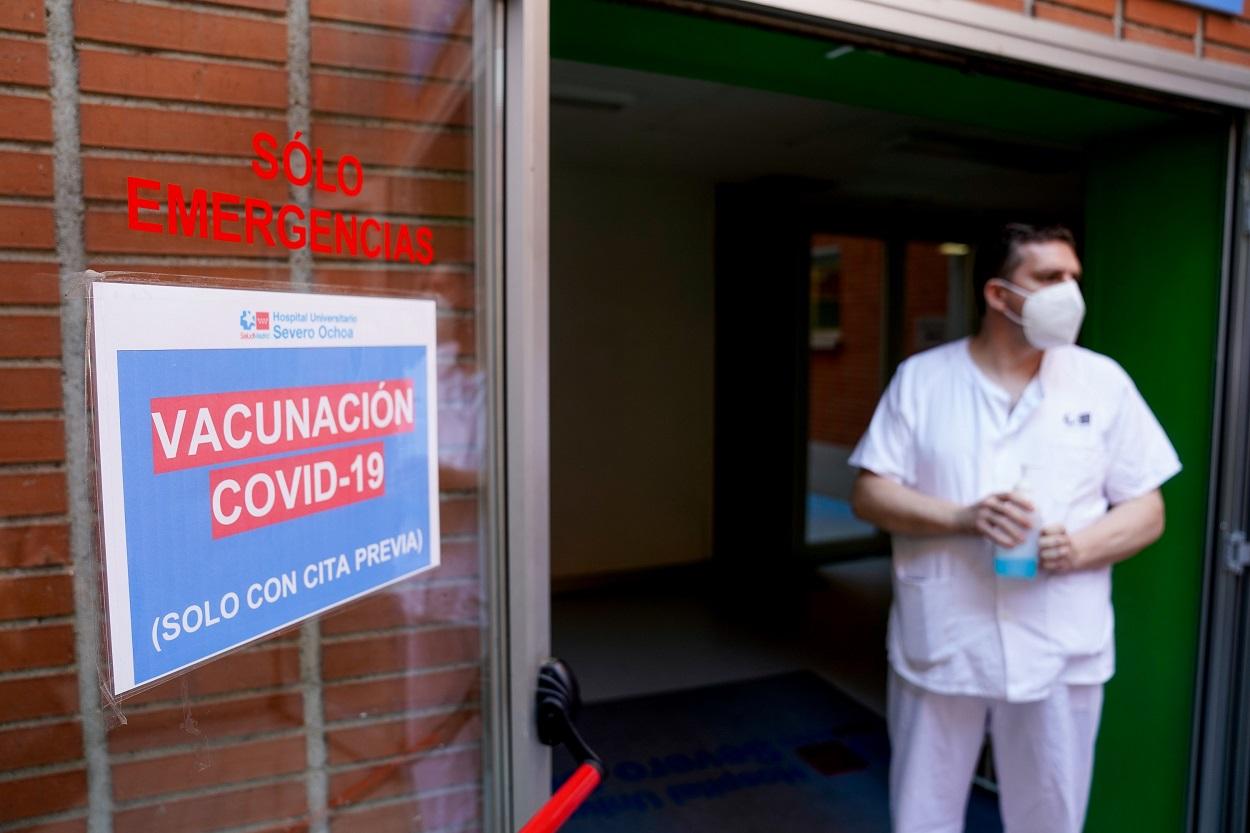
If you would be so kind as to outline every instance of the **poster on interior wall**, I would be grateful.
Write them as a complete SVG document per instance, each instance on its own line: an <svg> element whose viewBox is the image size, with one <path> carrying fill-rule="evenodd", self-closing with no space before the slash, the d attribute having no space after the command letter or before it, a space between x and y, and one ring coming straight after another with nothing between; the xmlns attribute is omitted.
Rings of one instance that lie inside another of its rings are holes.
<svg viewBox="0 0 1250 833"><path fill-rule="evenodd" d="M434 301L239 290L100 281L91 285L93 394L96 413L102 552L113 694L125 694L440 564Z"/></svg>

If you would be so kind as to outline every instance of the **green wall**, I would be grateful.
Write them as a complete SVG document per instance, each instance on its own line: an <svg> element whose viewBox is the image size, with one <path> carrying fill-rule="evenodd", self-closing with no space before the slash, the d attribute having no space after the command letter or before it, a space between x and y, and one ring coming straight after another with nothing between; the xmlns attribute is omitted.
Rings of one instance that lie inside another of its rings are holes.
<svg viewBox="0 0 1250 833"><path fill-rule="evenodd" d="M556 58L644 70L832 101L1002 131L1016 138L1083 143L1099 137L1165 124L1172 117L1147 108L1066 91L1049 89L972 71L860 49L831 61L824 56L840 44L827 40L749 27L739 24L601 0L551 0L551 54Z"/></svg>
<svg viewBox="0 0 1250 833"><path fill-rule="evenodd" d="M1147 551L1115 569L1118 674L1107 688L1088 833L1175 833L1183 828L1199 621L1227 132L1219 120L1177 116L1142 107L858 49L832 62L823 57L837 43L601 0L552 0L552 57L651 71L835 101L1085 147L1090 153L1085 211L1085 265L1089 315L1082 341L1122 362L1167 430L1186 468L1164 488L1168 519L1165 537Z"/></svg>
<svg viewBox="0 0 1250 833"><path fill-rule="evenodd" d="M1183 831L1190 747L1208 483L1227 131L1214 127L1125 137L1098 150L1090 166L1086 206L1085 284L1089 313L1082 340L1087 346L1115 357L1134 379L1172 440L1185 468L1163 488L1167 515L1166 534L1157 544L1114 569L1118 672L1107 688L1088 831Z"/></svg>

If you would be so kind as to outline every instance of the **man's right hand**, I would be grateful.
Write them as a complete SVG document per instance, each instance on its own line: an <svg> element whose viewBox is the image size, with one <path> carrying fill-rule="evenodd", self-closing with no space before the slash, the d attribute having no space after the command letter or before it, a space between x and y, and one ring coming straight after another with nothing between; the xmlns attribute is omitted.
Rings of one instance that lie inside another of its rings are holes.
<svg viewBox="0 0 1250 833"><path fill-rule="evenodd" d="M1032 524L1031 517L1034 507L1024 496L1013 492L1001 492L989 495L976 503L966 507L960 512L960 526L967 534L978 534L1005 548L1011 548L1023 543Z"/></svg>

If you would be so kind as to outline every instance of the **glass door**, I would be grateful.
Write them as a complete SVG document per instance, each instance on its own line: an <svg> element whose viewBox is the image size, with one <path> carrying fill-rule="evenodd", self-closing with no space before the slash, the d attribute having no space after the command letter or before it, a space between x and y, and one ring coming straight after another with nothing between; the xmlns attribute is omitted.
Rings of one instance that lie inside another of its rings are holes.
<svg viewBox="0 0 1250 833"><path fill-rule="evenodd" d="M4 502L4 570L58 591L0 614L6 639L0 686L12 707L0 716L0 827L7 831L63 830L166 831L458 831L511 829L550 786L530 723L536 661L545 651L545 545L541 520L546 491L541 466L505 466L504 373L525 390L543 348L504 344L504 194L517 184L509 252L541 250L545 112L525 112L545 100L545 4L456 0L304 3L80 4L62 25L24 36L63 83L50 93L45 73L34 73L21 101L40 103L7 120L6 143L32 158L22 165L47 174L55 144L57 181L46 175L22 205L40 218L25 243L51 280L38 299L41 384L36 410L64 407L65 456L30 462L49 499ZM90 433L93 416L82 400L85 299L69 277L88 268L164 284L278 290L291 299L288 312L243 308L221 323L237 339L309 329L299 299L330 294L433 301L437 347L425 365L436 380L438 439L425 460L436 471L441 560L435 567L285 628L120 700L101 693L98 670L105 660ZM506 268L515 296L543 303L541 262L517 260ZM510 598L509 547L520 564L534 564L544 594ZM527 180L503 183L503 156L517 146L532 161ZM525 92L504 132L505 83ZM509 429L531 430L542 414L509 413ZM523 623L519 644L508 638L515 623ZM530 406L528 393L507 400Z"/></svg>

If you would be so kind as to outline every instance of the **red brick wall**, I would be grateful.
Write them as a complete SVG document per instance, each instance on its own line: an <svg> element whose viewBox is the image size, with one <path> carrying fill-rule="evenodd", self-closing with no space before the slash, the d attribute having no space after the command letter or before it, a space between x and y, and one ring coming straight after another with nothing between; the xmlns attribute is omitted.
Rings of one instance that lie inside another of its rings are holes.
<svg viewBox="0 0 1250 833"><path fill-rule="evenodd" d="M47 144L53 139L43 2L16 0L0 5L0 113L0 138L7 146L0 153L0 281L0 501L0 826L22 817L77 810L85 804L85 781L74 641L74 604L66 513L65 449L61 408L59 303L52 200L53 171Z"/></svg>
<svg viewBox="0 0 1250 833"><path fill-rule="evenodd" d="M1189 54L1212 61L1250 66L1250 16L1243 7L1241 14L1233 15L1162 0L1123 0L1122 31L1116 35L1116 0L1034 0L1032 14L1039 19L1087 30L1109 37ZM978 0L984 3L1024 14L1026 10L1025 0Z"/></svg>
<svg viewBox="0 0 1250 833"><path fill-rule="evenodd" d="M330 830L475 830L481 823L482 584L478 532L481 437L472 216L471 4L465 0L311 0L311 144L363 160L367 187L349 203L318 193L313 204L433 227L436 265L417 268L330 258L313 261L310 276L319 285L429 297L439 301L442 567L322 620L312 662L323 682L302 677L300 634L289 631L122 702L126 723L108 729L109 802L115 831L298 830L309 823L307 696L322 704ZM70 565L63 404L60 371L58 252L54 220L53 135L43 1L7 0L0 4L0 316L0 827L7 831L84 831L89 801L77 675L93 673L96 658L75 656L75 605ZM89 267L289 283L293 271L285 251L132 231L126 221L126 176L138 176L287 202L286 182L260 180L250 172L251 136L257 129L288 139L287 0L225 0L177 3L77 0L74 6L81 140L82 232Z"/></svg>
<svg viewBox="0 0 1250 833"><path fill-rule="evenodd" d="M815 234L812 247L836 244L841 247L842 261L840 309L842 337L834 350L813 350L809 356L809 440L848 446L854 445L867 427L881 391L882 333L882 295L885 276L885 246L880 240Z"/></svg>

